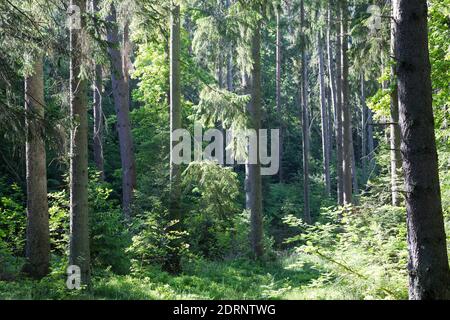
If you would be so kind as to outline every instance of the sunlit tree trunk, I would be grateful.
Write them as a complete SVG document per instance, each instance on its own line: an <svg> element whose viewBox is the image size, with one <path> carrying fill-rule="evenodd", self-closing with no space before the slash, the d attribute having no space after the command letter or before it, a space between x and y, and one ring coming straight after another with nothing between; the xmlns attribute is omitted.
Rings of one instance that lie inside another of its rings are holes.
<svg viewBox="0 0 450 320"><path fill-rule="evenodd" d="M49 270L50 247L49 228L49 219L47 193L47 187L46 154L42 125L40 122L44 120L44 85L43 58L40 54L34 61L33 74L29 75L25 80L26 138L26 171L27 193L27 225L26 248L26 263L24 267L24 272L34 278L41 278L48 274Z"/></svg>
<svg viewBox="0 0 450 320"><path fill-rule="evenodd" d="M395 73L395 68L391 66L391 76L393 80L391 96L390 113L390 141L391 173L391 184L392 206L401 206L401 196L399 190L401 183L401 174L402 162L400 148L401 140L401 136L399 124L399 113L398 98L397 79ZM395 52L395 47L394 30L395 26L393 20L391 23L391 55L394 56Z"/></svg>
<svg viewBox="0 0 450 320"><path fill-rule="evenodd" d="M338 204L341 205L344 203L344 199L343 170L343 135L342 112L342 82L341 75L342 71L340 54L341 56L342 38L340 30L340 25L341 24L337 23L336 28L336 112L335 110L336 118L336 156L337 184ZM337 1L335 5L337 16L337 21L340 21L342 15Z"/></svg>
<svg viewBox="0 0 450 320"><path fill-rule="evenodd" d="M117 117L117 128L119 139L119 145L121 158L122 174L122 205L125 218L130 218L133 195L136 184L136 167L134 154L130 118L129 120L130 105L129 86L127 69L127 64L121 52L117 25L116 10L113 4L110 5L110 13L106 20L113 24L108 28L107 37L108 42L112 44L108 49L111 62L111 77L114 101L115 109ZM126 27L123 35L127 34Z"/></svg>
<svg viewBox="0 0 450 320"><path fill-rule="evenodd" d="M86 10L85 1L81 0L72 0L71 5L77 5L81 10L81 29L71 28L70 33L70 116L72 123L70 145L70 228L69 251L69 264L78 266L81 270L81 282L84 284L90 284L90 260L89 237L88 194L88 132L87 109L87 93L88 87L86 79L82 78L81 73L82 66L85 62L86 57L85 42L85 19L84 15Z"/></svg>
<svg viewBox="0 0 450 320"><path fill-rule="evenodd" d="M427 2L423 0L393 0L395 25L394 29L395 53L398 80L399 116L402 140L401 145L401 151L403 158L403 168L405 176L409 261L408 265L409 275L409 299L449 299L450 277L442 208L438 167L438 160L434 130L434 121L432 105L431 69L429 60L427 18Z"/></svg>
<svg viewBox="0 0 450 320"><path fill-rule="evenodd" d="M346 0L340 1L341 21L341 37L342 41L341 46L341 64L342 72L341 70L342 100L342 113L343 135L343 188L344 204L352 204L352 186L353 182L352 177L352 166L353 150L352 141L351 116L350 105L349 101L348 58L348 9Z"/></svg>
<svg viewBox="0 0 450 320"><path fill-rule="evenodd" d="M301 25L301 74L300 78L301 88L301 114L302 136L303 162L303 179L304 185L303 192L304 200L303 217L306 223L311 223L310 204L309 166L310 139L309 120L308 97L308 84L307 61L305 44L306 40L306 27L305 18L304 1L302 0L301 3L300 13Z"/></svg>
<svg viewBox="0 0 450 320"><path fill-rule="evenodd" d="M276 11L276 109L279 121L280 138L279 149L279 161L280 165L278 174L279 182L283 182L283 172L282 168L283 150L283 134L284 130L282 113L281 98L281 52L282 38L280 22L281 8L277 8Z"/></svg>
<svg viewBox="0 0 450 320"><path fill-rule="evenodd" d="M321 115L322 137L323 171L326 192L329 196L331 192L330 169L329 151L330 145L329 146L328 124L328 115L326 102L325 83L324 66L324 62L322 42L322 37L319 32L317 41L319 61L319 79L320 95Z"/></svg>

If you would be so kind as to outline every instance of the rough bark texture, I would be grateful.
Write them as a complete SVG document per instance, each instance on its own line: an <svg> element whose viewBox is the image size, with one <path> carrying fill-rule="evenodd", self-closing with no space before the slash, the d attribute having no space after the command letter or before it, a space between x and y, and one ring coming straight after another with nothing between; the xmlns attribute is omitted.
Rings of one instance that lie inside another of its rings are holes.
<svg viewBox="0 0 450 320"><path fill-rule="evenodd" d="M254 256L258 259L262 257L264 253L263 240L263 227L262 204L262 190L261 167L259 159L259 134L258 137L258 143L256 147L258 156L257 164L248 164L248 182L249 204L251 224L251 245ZM253 66L251 80L251 101L249 105L249 112L251 119L252 127L258 133L261 126L262 93L261 82L261 41L260 26L261 22L257 22L255 27L251 45Z"/></svg>
<svg viewBox="0 0 450 320"><path fill-rule="evenodd" d="M308 103L308 87L307 83L308 79L306 50L305 46L306 38L305 29L306 31L305 20L304 0L301 0L301 11L300 15L301 23L301 88L301 113L302 135L303 165L303 177L304 183L303 194L304 200L303 217L306 223L311 223L310 206L310 196L309 173L309 163L310 141L309 116Z"/></svg>
<svg viewBox="0 0 450 320"><path fill-rule="evenodd" d="M322 37L320 33L318 35L318 45L319 67L319 79L320 95L321 115L322 137L322 144L323 166L323 172L326 191L327 195L330 195L331 191L330 170L329 150L330 146L328 136L329 138L328 129L328 115L326 102L324 66L324 58L322 44Z"/></svg>
<svg viewBox="0 0 450 320"><path fill-rule="evenodd" d="M391 174L391 186L392 206L400 206L402 198L399 190L401 189L401 174L402 162L400 149L401 139L401 134L399 124L399 116L398 95L397 80L394 67L391 67L391 76L393 80L391 96L390 113L390 142ZM393 20L391 23L391 56L395 56L395 49L394 30L395 26Z"/></svg>
<svg viewBox="0 0 450 320"><path fill-rule="evenodd" d="M340 29L338 23L337 28L336 45L336 157L337 179L337 186L338 204L341 205L344 203L343 194L344 190L343 181L343 139L342 116L342 87L341 74L342 70L341 65L341 61L340 57L341 53L342 38L340 34ZM337 17L338 22L341 18L339 6L336 5Z"/></svg>
<svg viewBox="0 0 450 320"><path fill-rule="evenodd" d="M348 63L348 9L346 0L340 1L341 21L341 36L342 40L341 47L341 66L342 104L343 145L342 151L343 153L343 198L344 204L352 204L352 186L353 182L352 177L352 167L353 149L352 142L351 117L349 98L349 87L348 74L349 70Z"/></svg>
<svg viewBox="0 0 450 320"><path fill-rule="evenodd" d="M177 141L172 141L172 136L174 131L181 128L182 124L181 111L181 88L180 83L181 79L180 66L180 50L181 46L180 33L180 6L173 4L171 9L170 24L170 101L170 123L171 149L177 144ZM171 151L170 160L170 184L169 211L170 219L179 221L172 229L174 230L179 229L181 218L181 171L180 166L174 163ZM176 248L177 245L176 240L172 245L175 249L170 253L165 266L166 270L173 273L177 273L181 270L179 253Z"/></svg>
<svg viewBox="0 0 450 320"><path fill-rule="evenodd" d="M70 4L77 5L81 10L81 29L71 29L70 34L70 115L72 123L70 146L70 153L71 157L70 166L70 228L69 251L69 264L79 266L81 270L81 280L82 284L90 284L90 261L89 238L88 192L88 132L87 109L87 80L80 77L81 66L84 62L85 56L83 45L84 41L83 36L85 32L85 19L83 15L85 12L85 1L81 0L73 0Z"/></svg>
<svg viewBox="0 0 450 320"><path fill-rule="evenodd" d="M49 219L47 193L46 158L45 144L43 138L42 127L38 124L44 117L44 86L43 63L43 57L40 56L35 59L33 74L29 76L25 79L25 109L27 114L26 121L27 140L26 141L26 171L27 193L27 226L26 249L26 263L24 267L24 272L34 278L41 278L48 274L49 270L50 247L49 228Z"/></svg>
<svg viewBox="0 0 450 320"><path fill-rule="evenodd" d="M129 118L130 104L127 62L119 49L120 44L116 22L116 10L113 4L111 4L110 11L107 21L113 24L108 30L107 35L107 41L113 45L107 47L111 62L111 77L114 101L115 109L117 117L117 130L118 132L122 171L122 205L125 218L130 218L133 193L136 186L136 169L130 120ZM124 30L125 35L128 30Z"/></svg>
<svg viewBox="0 0 450 320"><path fill-rule="evenodd" d="M438 161L434 131L434 121L432 103L431 75L428 46L427 23L427 5L425 0L394 0L394 12L395 26L394 30L395 46L395 55L397 66L400 124L402 138L401 151L403 158L403 168L405 176L409 261L409 293L410 299L444 299L449 298L449 284L450 278L440 192L438 169Z"/></svg>

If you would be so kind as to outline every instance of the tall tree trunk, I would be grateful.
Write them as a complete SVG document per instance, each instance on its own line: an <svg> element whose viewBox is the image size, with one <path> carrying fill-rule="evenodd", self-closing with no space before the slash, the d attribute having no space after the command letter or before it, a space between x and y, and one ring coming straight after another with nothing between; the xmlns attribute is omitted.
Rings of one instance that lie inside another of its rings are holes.
<svg viewBox="0 0 450 320"><path fill-rule="evenodd" d="M93 83L93 115L94 119L93 134L93 149L94 161L97 169L100 173L100 177L103 181L105 179L104 170L103 142L103 128L104 126L103 121L102 98L102 92L103 88L102 79L102 68L100 64L96 64L94 71L95 75ZM91 3L92 7L91 9L94 14L99 11L97 0L92 0Z"/></svg>
<svg viewBox="0 0 450 320"><path fill-rule="evenodd" d="M278 173L279 183L283 182L283 172L282 168L283 150L283 135L284 129L282 113L281 106L281 44L282 38L280 22L280 15L281 8L277 7L276 12L276 109L278 117L279 123L280 136L279 155L278 154L280 164Z"/></svg>
<svg viewBox="0 0 450 320"><path fill-rule="evenodd" d="M390 116L390 141L391 173L391 184L392 206L401 206L401 196L399 190L401 182L401 174L402 162L400 148L401 140L401 136L399 124L399 116L398 95L397 80L394 65L391 68L391 78L394 83L390 86L393 88L391 93ZM395 26L393 21L391 21L391 56L395 56L395 47L394 30Z"/></svg>
<svg viewBox="0 0 450 320"><path fill-rule="evenodd" d="M46 153L42 129L39 123L44 119L44 87L43 58L40 54L36 59L34 64L33 73L25 79L25 94L26 128L27 135L26 146L27 210L26 263L24 267L24 272L34 278L41 278L48 274L49 270L50 247L48 203L47 196Z"/></svg>
<svg viewBox="0 0 450 320"><path fill-rule="evenodd" d="M335 110L336 118L336 157L337 179L337 186L338 204L343 206L344 202L344 195L343 172L343 135L342 112L342 82L341 75L342 71L340 54L341 55L342 40L339 23L337 23L336 28L336 112ZM341 13L338 2L336 2L337 21L341 21Z"/></svg>
<svg viewBox="0 0 450 320"><path fill-rule="evenodd" d="M329 150L328 129L328 115L326 101L325 85L324 72L324 61L322 43L322 37L319 31L318 36L318 43L319 69L319 78L320 94L321 116L322 136L323 170L326 193L330 195L331 191L330 170Z"/></svg>
<svg viewBox="0 0 450 320"><path fill-rule="evenodd" d="M180 61L181 48L180 27L180 6L172 2L170 21L170 98L170 137L171 143L170 166L170 188L169 211L169 216L172 221L179 221L171 229L175 230L180 229L180 223L182 218L181 213L181 169L179 165L174 163L172 150L178 142L174 140L173 134L175 130L182 128L181 105L181 84ZM173 249L169 254L165 267L166 270L173 273L178 273L181 269L179 252L176 246L177 244L175 240L172 245Z"/></svg>
<svg viewBox="0 0 450 320"><path fill-rule="evenodd" d="M367 125L368 109L366 104L365 89L365 81L364 76L365 75L361 74L360 79L360 92L361 114L361 132L362 144L361 148L362 152L361 156L362 168L362 180L363 185L366 185L368 178L368 162L367 131Z"/></svg>
<svg viewBox="0 0 450 320"><path fill-rule="evenodd" d="M303 187L304 205L303 215L306 223L311 223L310 204L309 168L310 137L309 122L308 95L308 82L306 47L306 27L305 18L304 1L302 0L301 3L300 13L301 25L301 87L301 108L302 138L303 160L303 175L304 189Z"/></svg>
<svg viewBox="0 0 450 320"><path fill-rule="evenodd" d="M93 114L94 118L93 137L93 145L94 161L97 169L100 173L100 177L103 181L105 177L104 172L103 140L103 128L104 126L103 121L102 98L102 70L101 65L96 64L95 69L95 79L93 89Z"/></svg>
<svg viewBox="0 0 450 320"><path fill-rule="evenodd" d="M90 284L90 260L89 237L88 194L88 132L87 109L87 80L80 77L81 72L81 68L84 63L86 53L84 48L85 18L84 16L86 7L84 0L71 0L71 5L77 5L81 10L81 29L71 28L70 34L70 116L72 123L70 146L70 153L71 157L70 166L70 228L69 251L69 264L80 266L81 274L81 284Z"/></svg>
<svg viewBox="0 0 450 320"><path fill-rule="evenodd" d="M334 117L334 121L335 127L337 121L336 116L337 118L336 106L337 102L336 101L336 81L334 69L333 55L332 50L332 21L331 23L332 17L332 11L330 1L328 2L327 17L327 44L328 74L329 84L331 99L330 99L332 107ZM331 113L330 116L331 119Z"/></svg>
<svg viewBox="0 0 450 320"><path fill-rule="evenodd" d="M434 132L434 121L432 105L431 71L429 57L427 27L427 4L425 0L394 0L394 21L395 56L397 65L400 124L402 140L401 145L401 151L403 158L403 168L405 176L409 259L409 293L410 299L449 299L450 277L441 200L436 143Z"/></svg>
<svg viewBox="0 0 450 320"><path fill-rule="evenodd" d="M343 139L343 188L344 204L352 204L352 157L353 150L352 143L351 116L349 98L348 64L348 5L346 0L340 0L341 22L341 37L342 41L341 46L341 66L342 104Z"/></svg>
<svg viewBox="0 0 450 320"><path fill-rule="evenodd" d="M258 259L262 257L264 253L263 240L263 227L262 204L262 187L261 168L259 156L259 136L258 132L261 127L262 89L261 84L261 23L259 20L255 27L251 45L252 57L253 64L251 80L251 101L249 105L249 112L251 119L252 127L257 133L257 164L248 164L249 210L250 208L251 230L251 245L254 256Z"/></svg>
<svg viewBox="0 0 450 320"><path fill-rule="evenodd" d="M133 193L136 186L136 169L131 130L131 126L129 117L130 105L129 86L127 68L124 68L127 64L119 48L120 44L118 33L116 14L116 10L113 4L110 5L110 13L106 20L113 25L107 30L107 39L111 46L107 47L111 62L111 77L114 101L115 109L117 117L117 126L121 159L122 173L122 204L124 215L127 219L130 218ZM127 30L123 33L126 34Z"/></svg>

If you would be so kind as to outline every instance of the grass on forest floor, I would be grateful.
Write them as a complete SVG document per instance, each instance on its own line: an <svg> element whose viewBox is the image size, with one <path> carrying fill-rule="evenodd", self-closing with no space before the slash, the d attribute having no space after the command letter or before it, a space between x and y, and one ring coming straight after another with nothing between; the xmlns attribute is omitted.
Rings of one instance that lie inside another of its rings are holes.
<svg viewBox="0 0 450 320"><path fill-rule="evenodd" d="M107 272L95 273L93 279L93 284L91 290L71 291L65 288L65 276L61 271L56 271L39 282L25 279L11 282L0 282L0 299L277 299L298 298L298 293L314 279L321 274L307 264L297 268L290 268L286 258L280 262L257 263L249 260L239 260L215 262L209 261L200 261L187 263L182 274L174 276L161 271L155 267L146 268L141 272L135 272L129 275L120 276Z"/></svg>

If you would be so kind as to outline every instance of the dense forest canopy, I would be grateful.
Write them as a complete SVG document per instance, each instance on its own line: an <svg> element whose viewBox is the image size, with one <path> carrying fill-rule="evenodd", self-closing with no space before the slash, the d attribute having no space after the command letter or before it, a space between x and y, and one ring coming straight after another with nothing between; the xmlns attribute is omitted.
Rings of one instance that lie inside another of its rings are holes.
<svg viewBox="0 0 450 320"><path fill-rule="evenodd" d="M449 245L450 217L450 0L169 0L0 0L0 299L381 299L450 299Z"/></svg>

